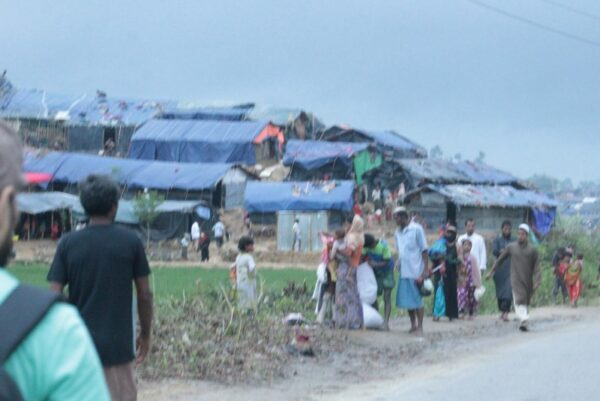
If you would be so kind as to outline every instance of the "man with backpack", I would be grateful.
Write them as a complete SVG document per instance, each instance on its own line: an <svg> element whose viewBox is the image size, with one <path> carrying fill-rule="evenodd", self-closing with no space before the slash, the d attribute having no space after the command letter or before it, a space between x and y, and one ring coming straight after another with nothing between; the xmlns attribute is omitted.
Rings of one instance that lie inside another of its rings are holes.
<svg viewBox="0 0 600 401"><path fill-rule="evenodd" d="M51 292L22 285L9 273L0 267L0 354L0 401L35 400L95 400L106 401L110 400L99 360L88 332L75 308L59 301L59 297ZM22 183L21 171L22 159L22 150L15 132L0 122L0 266L7 265L12 246L12 236L18 217L16 202L17 191Z"/></svg>

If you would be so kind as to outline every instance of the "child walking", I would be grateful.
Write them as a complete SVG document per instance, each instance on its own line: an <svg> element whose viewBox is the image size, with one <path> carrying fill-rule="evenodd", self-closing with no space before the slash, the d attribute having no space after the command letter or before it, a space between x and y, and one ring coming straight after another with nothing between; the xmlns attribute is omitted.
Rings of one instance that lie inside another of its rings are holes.
<svg viewBox="0 0 600 401"><path fill-rule="evenodd" d="M235 262L236 283L239 307L243 309L252 309L256 304L257 299L256 286L256 266L252 254L254 247L254 240L247 236L242 236L239 241L238 246L239 253Z"/></svg>
<svg viewBox="0 0 600 401"><path fill-rule="evenodd" d="M460 285L458 289L458 296L459 310L462 315L468 315L468 319L472 319L477 312L478 302L475 297L475 290L481 286L481 276L479 267L475 258L470 254L472 246L470 239L465 239L462 244L463 262L459 269L459 281Z"/></svg>

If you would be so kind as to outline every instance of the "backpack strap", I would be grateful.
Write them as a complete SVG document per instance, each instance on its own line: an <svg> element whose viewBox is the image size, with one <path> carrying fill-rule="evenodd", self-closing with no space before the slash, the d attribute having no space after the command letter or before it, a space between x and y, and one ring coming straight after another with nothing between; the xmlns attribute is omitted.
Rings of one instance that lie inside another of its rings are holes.
<svg viewBox="0 0 600 401"><path fill-rule="evenodd" d="M62 299L62 295L50 291L37 288L27 285L19 284L0 306L0 364L4 364L11 354L43 318L53 304Z"/></svg>

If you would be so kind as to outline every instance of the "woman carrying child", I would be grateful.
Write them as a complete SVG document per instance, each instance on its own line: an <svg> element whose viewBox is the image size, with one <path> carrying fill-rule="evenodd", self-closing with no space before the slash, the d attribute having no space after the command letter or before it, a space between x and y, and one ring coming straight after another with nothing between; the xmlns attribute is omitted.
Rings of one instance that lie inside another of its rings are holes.
<svg viewBox="0 0 600 401"><path fill-rule="evenodd" d="M346 236L344 246L336 247L335 257L338 262L336 273L337 278L335 296L335 309L334 316L336 327L344 329L358 329L363 327L363 313L357 285L357 268L361 258L364 241L364 222L360 216L355 215L350 228Z"/></svg>

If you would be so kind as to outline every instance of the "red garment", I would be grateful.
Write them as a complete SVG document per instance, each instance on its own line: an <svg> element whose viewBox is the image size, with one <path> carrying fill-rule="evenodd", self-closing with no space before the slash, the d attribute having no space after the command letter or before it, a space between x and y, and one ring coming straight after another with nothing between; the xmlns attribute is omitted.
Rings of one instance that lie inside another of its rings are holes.
<svg viewBox="0 0 600 401"><path fill-rule="evenodd" d="M357 203L354 204L353 210L355 215L362 216L362 211L360 205Z"/></svg>

